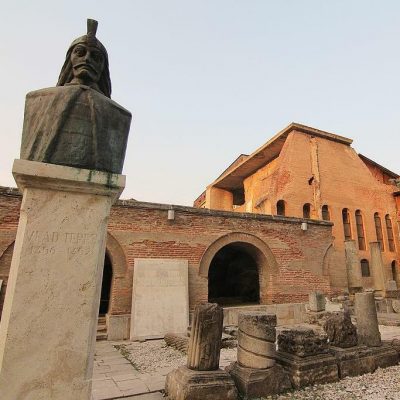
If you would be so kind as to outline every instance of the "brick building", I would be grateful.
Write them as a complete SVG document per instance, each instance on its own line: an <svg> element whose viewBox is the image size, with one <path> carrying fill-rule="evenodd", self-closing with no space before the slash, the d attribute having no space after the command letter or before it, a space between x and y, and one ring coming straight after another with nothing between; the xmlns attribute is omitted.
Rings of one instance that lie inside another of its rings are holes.
<svg viewBox="0 0 400 400"><path fill-rule="evenodd" d="M330 282L327 273L326 254L332 243L332 223L323 221L309 221L308 231L301 231L303 219L265 215L207 210L188 207L138 202L130 200L122 200L113 205L109 219L100 313L107 314L109 337L116 339L129 337L129 332L135 259L140 258L188 259L189 271L189 303L191 309L200 302L211 300L230 305L288 303L306 300L310 291L318 289L330 294ZM0 278L4 282L0 295L0 309L4 300L22 198L16 189L0 188ZM168 210L174 209L173 219L168 219Z"/></svg>
<svg viewBox="0 0 400 400"><path fill-rule="evenodd" d="M399 247L400 194L396 185L399 176L355 151L351 146L352 140L347 138L298 124L292 123L249 156L241 155L224 173L208 186L205 192L194 202L194 206L236 212L301 217L311 220L332 220L334 241L326 256L326 261L331 287L334 291L356 291L362 288L374 288L381 295L393 295L400 282L398 273Z"/></svg>
<svg viewBox="0 0 400 400"><path fill-rule="evenodd" d="M242 155L217 179L195 203L195 207L189 207L121 200L112 207L109 221L100 308L99 313L107 315L109 338L120 339L129 337L135 259L139 258L188 260L189 270L189 304L191 310L198 303L209 300L218 302L224 306L291 303L305 301L312 290L320 290L328 295L373 286L387 296L393 294L393 276L397 271L399 243L396 210L399 192L390 181L399 177L372 161L356 153L350 146L352 140L293 123L250 156ZM0 294L0 314L6 290L22 198L17 189L0 188L0 280L4 281ZM294 312L285 308L289 320ZM378 232L376 212L380 219ZM377 242L382 242L382 252Z"/></svg>

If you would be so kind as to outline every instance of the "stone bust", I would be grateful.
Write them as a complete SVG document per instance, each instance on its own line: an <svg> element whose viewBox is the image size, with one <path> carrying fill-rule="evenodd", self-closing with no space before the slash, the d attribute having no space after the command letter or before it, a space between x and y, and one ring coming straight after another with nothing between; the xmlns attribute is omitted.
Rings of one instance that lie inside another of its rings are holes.
<svg viewBox="0 0 400 400"><path fill-rule="evenodd" d="M68 50L56 87L38 90L27 94L26 99L21 151L21 158L36 161L121 174L131 119L131 113L111 100L111 82L109 72L107 51L101 42L96 38L97 22L89 19L87 25L87 34L73 41Z"/></svg>

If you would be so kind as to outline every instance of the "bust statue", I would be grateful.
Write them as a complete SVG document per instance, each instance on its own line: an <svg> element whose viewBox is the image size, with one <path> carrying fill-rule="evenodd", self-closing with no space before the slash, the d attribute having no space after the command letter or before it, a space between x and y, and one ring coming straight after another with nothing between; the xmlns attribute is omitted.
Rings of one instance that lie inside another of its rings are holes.
<svg viewBox="0 0 400 400"><path fill-rule="evenodd" d="M96 37L97 21L88 19L87 34L73 41L68 50L56 87L43 89L28 93L26 98L21 150L21 158L29 160L121 174L123 165L131 118L130 112L111 100L111 84L108 65L108 55L104 46Z"/></svg>

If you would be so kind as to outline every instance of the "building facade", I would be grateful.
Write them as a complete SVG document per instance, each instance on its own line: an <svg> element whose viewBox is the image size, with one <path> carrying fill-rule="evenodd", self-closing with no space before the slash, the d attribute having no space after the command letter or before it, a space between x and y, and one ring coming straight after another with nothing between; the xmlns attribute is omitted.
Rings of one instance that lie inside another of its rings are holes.
<svg viewBox="0 0 400 400"><path fill-rule="evenodd" d="M324 220L333 222L333 243L329 253L329 268L330 283L333 290L354 292L366 288L372 288L382 295L389 295L396 290L399 284L399 193L395 183L399 176L357 152L351 146L352 140L341 136L293 123L249 156L241 155L223 174L207 187L206 191L195 201L194 206L227 211L298 217L310 220Z"/></svg>

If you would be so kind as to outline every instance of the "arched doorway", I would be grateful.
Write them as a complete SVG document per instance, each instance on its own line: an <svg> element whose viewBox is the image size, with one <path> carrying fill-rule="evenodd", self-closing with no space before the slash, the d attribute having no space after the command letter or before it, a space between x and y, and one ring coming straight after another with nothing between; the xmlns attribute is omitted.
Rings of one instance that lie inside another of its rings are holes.
<svg viewBox="0 0 400 400"><path fill-rule="evenodd" d="M253 246L247 243L237 243L239 242L226 245L217 252L211 261L208 273L208 300L224 306L232 305L255 304L259 304L260 298L260 291L259 268L254 252Z"/></svg>
<svg viewBox="0 0 400 400"><path fill-rule="evenodd" d="M99 315L104 316L108 312L109 308L110 298L112 279L113 272L112 271L112 265L110 257L106 250L105 256L103 274L101 292L100 304L99 309Z"/></svg>

